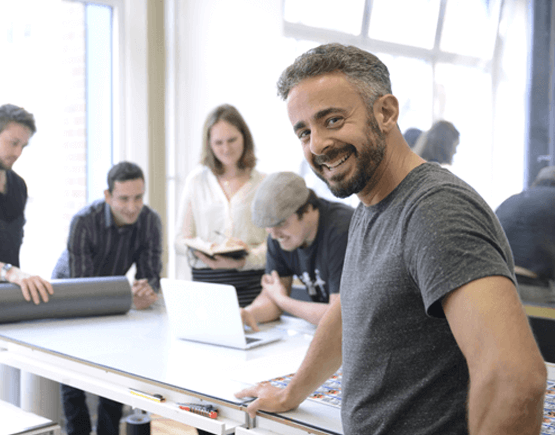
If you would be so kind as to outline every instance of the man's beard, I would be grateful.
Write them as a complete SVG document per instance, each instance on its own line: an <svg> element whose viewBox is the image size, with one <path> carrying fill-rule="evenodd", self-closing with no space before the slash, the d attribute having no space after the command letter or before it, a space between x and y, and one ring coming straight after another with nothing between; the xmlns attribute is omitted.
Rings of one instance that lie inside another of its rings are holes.
<svg viewBox="0 0 555 435"><path fill-rule="evenodd" d="M368 118L367 141L360 150L357 150L353 145L349 144L338 150L334 150L328 155L314 157L314 163L318 168L311 167L316 176L325 182L328 186L333 195L339 198L345 198L351 195L361 192L369 183L384 157L386 145L384 136L378 126L374 117ZM337 155L350 154L349 158L356 158L356 165L355 174L348 180L344 174L335 175L331 178L332 184L322 175L321 170L322 163L333 160Z"/></svg>

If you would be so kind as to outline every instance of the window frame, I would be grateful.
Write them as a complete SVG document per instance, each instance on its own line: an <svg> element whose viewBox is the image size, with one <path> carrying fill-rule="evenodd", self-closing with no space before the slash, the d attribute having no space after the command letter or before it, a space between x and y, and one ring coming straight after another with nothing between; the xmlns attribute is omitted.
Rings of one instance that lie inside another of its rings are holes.
<svg viewBox="0 0 555 435"><path fill-rule="evenodd" d="M113 132L113 156L114 162L125 160L133 161L143 169L145 179L149 180L149 131L148 114L147 31L147 0L65 0L88 4L95 4L108 6L112 8L113 18L112 60L113 70L112 82ZM144 198L148 202L148 188Z"/></svg>

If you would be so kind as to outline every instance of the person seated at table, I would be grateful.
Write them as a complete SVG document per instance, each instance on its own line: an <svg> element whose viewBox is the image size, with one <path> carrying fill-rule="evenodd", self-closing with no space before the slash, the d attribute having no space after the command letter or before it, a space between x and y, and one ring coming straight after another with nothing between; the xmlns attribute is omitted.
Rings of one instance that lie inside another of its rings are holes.
<svg viewBox="0 0 555 435"><path fill-rule="evenodd" d="M510 244L514 259L519 292L523 300L528 301L533 300L547 302L555 302L555 166L548 166L541 170L530 187L519 193L509 197L497 208L496 212Z"/></svg>
<svg viewBox="0 0 555 435"><path fill-rule="evenodd" d="M21 270L19 254L23 239L25 219L24 211L28 195L25 181L11 168L21 155L23 150L28 145L30 138L36 133L36 126L34 116L23 108L10 104L6 104L0 107L0 282L9 282L20 286L24 299L39 304L41 299L47 303L49 299L48 294L53 295L53 289L50 283L39 276L30 274Z"/></svg>
<svg viewBox="0 0 555 435"><path fill-rule="evenodd" d="M266 272L262 279L262 292L250 305L241 310L243 323L258 331L257 322L267 322L277 319L283 311L304 319L313 324L317 325L330 304L339 296L339 288L350 220L355 209L344 204L325 200L316 196L312 190L308 189L303 178L292 172L279 172L267 176L260 186L254 198L252 206L252 218L255 225L266 228L268 235L267 245ZM306 289L311 302L298 300L291 297L294 276L298 277Z"/></svg>
<svg viewBox="0 0 555 435"><path fill-rule="evenodd" d="M111 168L107 178L108 185L104 199L95 201L78 212L72 219L69 232L67 247L59 259L52 274L52 278L68 278L114 276L124 276L134 263L136 267L135 280L132 287L134 305L138 309L146 309L156 301L160 286L160 275L162 268L162 224L158 213L143 203L145 184L143 172L137 164L122 161ZM67 435L87 434L91 433L91 424L84 391L65 385L61 385L62 401L66 422ZM97 433L114 434L119 433L119 422L122 416L122 405L106 398L99 398Z"/></svg>
<svg viewBox="0 0 555 435"><path fill-rule="evenodd" d="M266 256L266 235L264 230L255 226L251 218L251 203L255 193L265 175L255 169L256 160L252 135L244 119L236 108L228 103L217 107L209 113L204 123L201 164L190 173L186 180L181 200L175 242L175 247L178 254L187 255L192 271L192 280L197 281L231 284L236 288L240 306L247 306L261 291L260 281L263 274ZM208 256L197 250L190 250L188 243L192 239L197 239L208 245L233 245L245 249L248 253L244 258L237 258L221 255Z"/></svg>
<svg viewBox="0 0 555 435"><path fill-rule="evenodd" d="M419 128L411 127L413 128L408 128L403 134L405 140L409 146L410 148L414 148L415 145L419 138L422 134L423 132Z"/></svg>
<svg viewBox="0 0 555 435"><path fill-rule="evenodd" d="M434 123L432 127L427 131L421 134L413 147L414 152L424 159L430 162L436 162L443 166L447 166L452 165L454 156L456 153L458 145L460 141L460 133L451 122L441 120Z"/></svg>

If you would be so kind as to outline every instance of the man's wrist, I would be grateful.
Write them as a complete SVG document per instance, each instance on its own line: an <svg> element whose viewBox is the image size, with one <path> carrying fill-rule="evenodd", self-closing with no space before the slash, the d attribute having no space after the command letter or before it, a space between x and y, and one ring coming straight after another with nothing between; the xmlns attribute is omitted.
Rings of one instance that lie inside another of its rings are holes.
<svg viewBox="0 0 555 435"><path fill-rule="evenodd" d="M277 292L272 295L275 304L282 310L284 310L284 306L289 298L287 295L281 292Z"/></svg>
<svg viewBox="0 0 555 435"><path fill-rule="evenodd" d="M9 272L13 269L13 266L12 265L8 263L4 263L4 264L0 270L0 281L5 282L9 282L8 276Z"/></svg>

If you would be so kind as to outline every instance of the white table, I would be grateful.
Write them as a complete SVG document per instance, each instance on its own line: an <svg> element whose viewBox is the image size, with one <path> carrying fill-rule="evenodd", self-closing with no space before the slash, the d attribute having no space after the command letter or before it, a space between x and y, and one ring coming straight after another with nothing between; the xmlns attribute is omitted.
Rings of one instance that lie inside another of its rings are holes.
<svg viewBox="0 0 555 435"><path fill-rule="evenodd" d="M60 435L60 426L52 421L40 416L22 410L18 407L4 401L0 401L0 435L47 435Z"/></svg>
<svg viewBox="0 0 555 435"><path fill-rule="evenodd" d="M283 340L246 351L174 339L170 334L163 303L157 303L155 307L144 311L133 310L125 315L63 320L49 320L0 325L0 362L7 365L160 415L217 434L235 433L239 435L283 433L292 434L342 434L339 408L307 400L296 410L280 414L261 413L251 422L244 406L233 394L253 383L294 372L302 360L314 332L314 327L298 319L284 317L278 326L284 333ZM176 402L203 402L215 404L219 409L219 417L215 420L180 410ZM166 400L161 403L131 394L130 388L153 394L161 394Z"/></svg>

